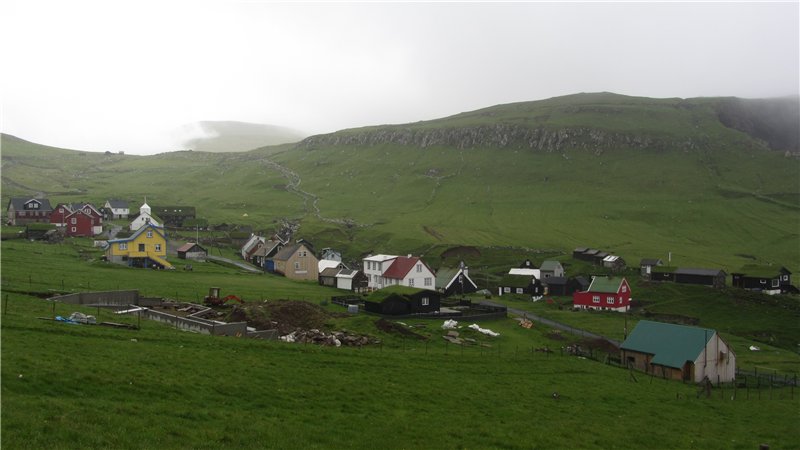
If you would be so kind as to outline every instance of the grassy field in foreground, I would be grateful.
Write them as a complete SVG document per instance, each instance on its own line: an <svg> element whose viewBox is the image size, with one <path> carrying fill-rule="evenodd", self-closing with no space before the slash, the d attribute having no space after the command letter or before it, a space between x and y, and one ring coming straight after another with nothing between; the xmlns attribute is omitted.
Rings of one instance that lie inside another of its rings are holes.
<svg viewBox="0 0 800 450"><path fill-rule="evenodd" d="M519 352L424 352L418 344L414 351L395 348L339 349L197 335L146 322L140 331L63 324L35 319L50 314L50 305L39 299L13 294L14 309L2 316L2 443L5 448L608 448L754 448L765 442L773 448L790 448L800 439L796 425L800 394L786 389L756 392L715 390L711 398L698 398L696 386L638 376L635 383L627 371L576 357ZM603 426L587 426L600 421Z"/></svg>

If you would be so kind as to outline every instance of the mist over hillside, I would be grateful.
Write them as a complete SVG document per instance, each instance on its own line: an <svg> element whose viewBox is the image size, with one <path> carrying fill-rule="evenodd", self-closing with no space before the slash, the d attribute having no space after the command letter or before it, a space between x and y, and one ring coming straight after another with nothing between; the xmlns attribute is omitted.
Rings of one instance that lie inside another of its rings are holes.
<svg viewBox="0 0 800 450"><path fill-rule="evenodd" d="M238 152L252 150L260 147L298 142L308 135L289 128L273 125L231 121L202 121L185 125L176 131L183 148L208 152Z"/></svg>

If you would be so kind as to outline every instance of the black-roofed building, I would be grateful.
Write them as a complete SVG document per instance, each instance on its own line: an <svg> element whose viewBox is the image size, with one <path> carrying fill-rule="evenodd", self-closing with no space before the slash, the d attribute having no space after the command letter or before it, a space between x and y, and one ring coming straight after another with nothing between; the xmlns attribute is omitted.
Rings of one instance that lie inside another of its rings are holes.
<svg viewBox="0 0 800 450"><path fill-rule="evenodd" d="M722 269L689 268L663 266L651 267L651 274L650 279L653 281L669 281L681 284L691 284L707 286L715 288L725 288L727 275Z"/></svg>
<svg viewBox="0 0 800 450"><path fill-rule="evenodd" d="M50 216L53 211L49 199L43 198L11 198L7 207L7 224L13 226L25 225L31 223L50 223Z"/></svg>

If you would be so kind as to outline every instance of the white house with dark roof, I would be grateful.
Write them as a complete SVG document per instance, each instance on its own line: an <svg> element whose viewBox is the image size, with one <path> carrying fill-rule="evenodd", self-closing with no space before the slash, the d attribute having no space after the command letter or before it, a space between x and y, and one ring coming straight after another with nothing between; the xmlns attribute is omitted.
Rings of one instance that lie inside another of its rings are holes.
<svg viewBox="0 0 800 450"><path fill-rule="evenodd" d="M107 212L107 219L128 219L130 212L128 202L123 200L110 199L105 202L104 208Z"/></svg>
<svg viewBox="0 0 800 450"><path fill-rule="evenodd" d="M145 202L140 208L140 214L131 222L130 226L130 230L134 231L138 230L147 224L151 224L157 227L161 227L161 223L157 218L152 215L151 207Z"/></svg>
<svg viewBox="0 0 800 450"><path fill-rule="evenodd" d="M419 258L409 255L405 257L390 255L374 255L363 259L364 272L369 278L368 287L372 289L380 289L387 286L399 285L431 290L435 290L433 270Z"/></svg>

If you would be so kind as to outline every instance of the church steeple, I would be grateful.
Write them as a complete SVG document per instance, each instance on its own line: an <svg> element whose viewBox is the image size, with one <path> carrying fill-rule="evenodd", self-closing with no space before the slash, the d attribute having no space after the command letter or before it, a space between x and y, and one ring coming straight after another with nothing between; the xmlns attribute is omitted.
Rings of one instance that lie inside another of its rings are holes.
<svg viewBox="0 0 800 450"><path fill-rule="evenodd" d="M145 196L145 201L141 207L140 208L140 215L143 214L151 215L151 209L149 205L147 203L146 198Z"/></svg>

